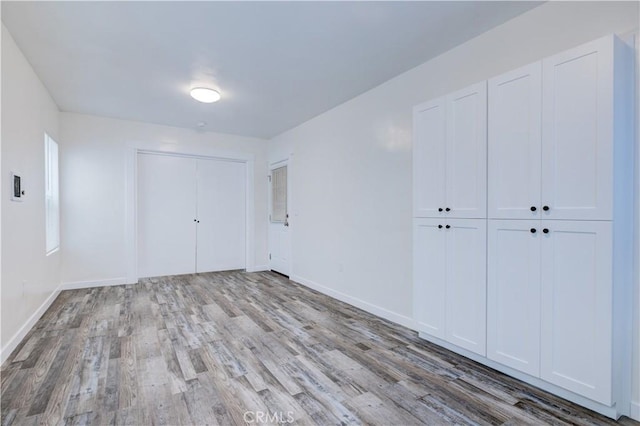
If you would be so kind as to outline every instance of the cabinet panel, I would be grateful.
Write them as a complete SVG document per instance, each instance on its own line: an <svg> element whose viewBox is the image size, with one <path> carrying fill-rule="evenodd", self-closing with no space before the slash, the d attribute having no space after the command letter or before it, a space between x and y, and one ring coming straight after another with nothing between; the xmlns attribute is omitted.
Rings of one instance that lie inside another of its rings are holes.
<svg viewBox="0 0 640 426"><path fill-rule="evenodd" d="M487 113L486 82L482 82L447 96L447 132L446 155L446 206L452 210L446 216L456 218L486 218L487 176L487 140L486 127Z"/></svg>
<svg viewBox="0 0 640 426"><path fill-rule="evenodd" d="M486 220L476 219L451 219L446 222L451 229L445 229L446 239L446 340L461 347L482 355L486 354Z"/></svg>
<svg viewBox="0 0 640 426"><path fill-rule="evenodd" d="M530 219L539 217L540 210L541 126L541 62L538 62L489 80L488 153L488 217L493 218L516 219Z"/></svg>
<svg viewBox="0 0 640 426"><path fill-rule="evenodd" d="M607 37L544 60L543 71L542 204L549 206L550 210L542 215L543 219L612 220L613 102L613 37Z"/></svg>
<svg viewBox="0 0 640 426"><path fill-rule="evenodd" d="M444 228L439 228L438 225L443 226L443 221L439 219L416 219L414 223L414 317L417 322L419 330L440 338L445 338L444 328L445 314L445 288L446 284L445 269L445 235Z"/></svg>
<svg viewBox="0 0 640 426"><path fill-rule="evenodd" d="M542 226L550 231L542 237L542 263L541 272L542 286L541 375L543 379L607 405L611 405L612 300L612 239L611 222L569 221L543 221Z"/></svg>
<svg viewBox="0 0 640 426"><path fill-rule="evenodd" d="M443 97L414 107L413 128L414 134L413 138L414 144L413 149L414 217L435 217L444 216L443 212L437 210L445 207L445 179L446 115L445 98Z"/></svg>
<svg viewBox="0 0 640 426"><path fill-rule="evenodd" d="M537 377L539 376L540 344L540 240L542 233L540 227L540 220L489 220L488 229L488 262L487 357L505 365Z"/></svg>

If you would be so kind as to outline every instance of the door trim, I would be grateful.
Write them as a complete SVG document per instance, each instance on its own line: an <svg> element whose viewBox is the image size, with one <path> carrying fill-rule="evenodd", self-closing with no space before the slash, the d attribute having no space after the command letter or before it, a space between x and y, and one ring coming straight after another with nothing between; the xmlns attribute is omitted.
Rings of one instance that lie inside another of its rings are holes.
<svg viewBox="0 0 640 426"><path fill-rule="evenodd" d="M140 278L138 274L137 255L138 244L137 237L137 224L138 220L137 203L138 199L137 164L138 154L150 154L240 162L245 164L245 239L245 269L249 272L256 270L255 262L254 191L254 168L255 158L253 154L240 153L193 145L176 147L165 143L158 142L156 143L130 143L126 149L125 176L125 222L124 226L125 240L126 277L129 284L137 283Z"/></svg>

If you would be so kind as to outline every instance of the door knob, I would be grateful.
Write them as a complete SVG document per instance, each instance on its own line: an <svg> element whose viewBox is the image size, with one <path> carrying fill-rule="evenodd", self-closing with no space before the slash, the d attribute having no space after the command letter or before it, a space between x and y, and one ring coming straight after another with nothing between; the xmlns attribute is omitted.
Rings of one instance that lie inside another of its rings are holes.
<svg viewBox="0 0 640 426"><path fill-rule="evenodd" d="M549 234L549 229L545 228L543 229L543 233L547 234L548 232Z"/></svg>
<svg viewBox="0 0 640 426"><path fill-rule="evenodd" d="M530 231L533 235L534 234L536 233L536 229L535 228L531 228Z"/></svg>
<svg viewBox="0 0 640 426"><path fill-rule="evenodd" d="M542 209L545 211L549 211L550 209L550 207L545 205Z"/></svg>
<svg viewBox="0 0 640 426"><path fill-rule="evenodd" d="M533 213L534 212L538 209L534 206L531 206L530 209Z"/></svg>

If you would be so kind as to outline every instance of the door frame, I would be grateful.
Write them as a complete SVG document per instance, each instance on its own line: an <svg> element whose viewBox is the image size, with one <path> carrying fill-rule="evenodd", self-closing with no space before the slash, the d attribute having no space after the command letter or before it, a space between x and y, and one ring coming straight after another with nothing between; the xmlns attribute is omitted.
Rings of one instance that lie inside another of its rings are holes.
<svg viewBox="0 0 640 426"><path fill-rule="evenodd" d="M267 245L268 253L271 253L271 243L272 243L270 234L271 222L272 198L271 182L270 179L273 170L283 166L287 166L287 210L289 227L288 231L289 235L288 275L290 278L293 274L293 228L292 224L293 220L293 212L292 185L291 173L293 160L293 154L290 154L286 157L276 161L269 162L268 169L269 182L267 188L268 195L267 222L268 231L267 234ZM268 270L271 270L271 262L268 258Z"/></svg>
<svg viewBox="0 0 640 426"><path fill-rule="evenodd" d="M125 174L125 250L127 283L137 283L140 277L138 273L138 261L137 254L138 248L137 233L138 213L137 209L138 195L137 166L138 154L150 154L238 162L245 163L245 268L248 273L256 270L255 262L254 189L254 168L255 160L254 155L250 154L220 150L215 148L198 146L193 144L183 146L158 142L159 143L131 143L126 149Z"/></svg>

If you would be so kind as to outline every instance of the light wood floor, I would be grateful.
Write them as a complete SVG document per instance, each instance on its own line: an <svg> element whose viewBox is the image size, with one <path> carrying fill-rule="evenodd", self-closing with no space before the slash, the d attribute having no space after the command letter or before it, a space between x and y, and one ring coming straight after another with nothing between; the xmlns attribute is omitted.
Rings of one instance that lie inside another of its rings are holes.
<svg viewBox="0 0 640 426"><path fill-rule="evenodd" d="M639 424L626 419L617 423L423 341L415 333L293 283L274 273L227 272L143 280L136 285L64 291L2 367L2 424L135 424L258 424L263 423L348 424L408 425L413 424L577 424L582 425Z"/></svg>

